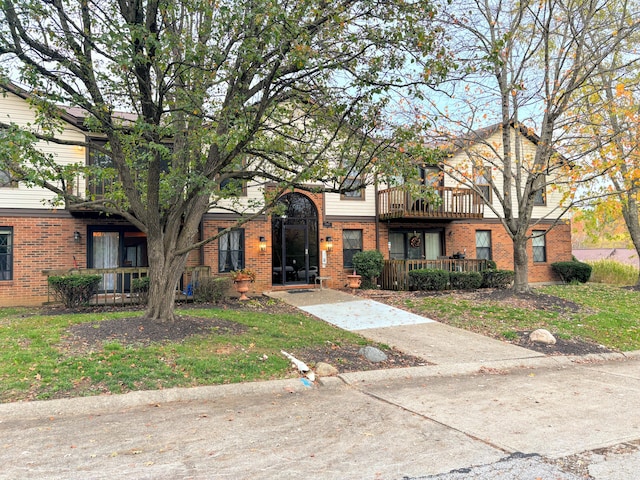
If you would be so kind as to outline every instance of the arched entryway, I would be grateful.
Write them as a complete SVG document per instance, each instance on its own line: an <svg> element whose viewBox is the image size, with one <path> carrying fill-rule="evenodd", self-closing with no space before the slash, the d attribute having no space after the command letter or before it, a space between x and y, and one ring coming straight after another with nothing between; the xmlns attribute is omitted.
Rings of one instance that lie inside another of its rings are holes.
<svg viewBox="0 0 640 480"><path fill-rule="evenodd" d="M298 193L290 193L282 196L278 202L283 210L279 210L279 215L273 215L272 226L272 284L277 285L287 285L312 283L318 274L319 264L318 231L318 212L313 202L305 195Z"/></svg>

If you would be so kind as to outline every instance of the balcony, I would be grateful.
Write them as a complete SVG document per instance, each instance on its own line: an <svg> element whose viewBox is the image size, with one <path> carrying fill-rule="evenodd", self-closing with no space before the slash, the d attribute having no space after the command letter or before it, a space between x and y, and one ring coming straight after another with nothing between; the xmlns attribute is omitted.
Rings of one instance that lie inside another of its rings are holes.
<svg viewBox="0 0 640 480"><path fill-rule="evenodd" d="M477 218L483 218L484 204L479 194L470 189L447 187L435 187L436 192L442 201L438 204L432 204L422 198L415 198L409 193L398 187L378 191L379 218L383 220L404 219L442 219L447 220Z"/></svg>

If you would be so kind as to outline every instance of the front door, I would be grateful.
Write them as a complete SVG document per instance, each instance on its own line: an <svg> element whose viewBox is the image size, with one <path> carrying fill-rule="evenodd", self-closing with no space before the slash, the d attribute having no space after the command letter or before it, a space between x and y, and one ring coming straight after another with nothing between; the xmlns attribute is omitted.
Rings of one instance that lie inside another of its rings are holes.
<svg viewBox="0 0 640 480"><path fill-rule="evenodd" d="M277 285L306 284L313 282L318 273L318 230L317 211L310 199L300 193L292 193L283 196L280 201L286 208L285 213L274 217L272 223L272 238L273 242L272 261L272 284Z"/></svg>

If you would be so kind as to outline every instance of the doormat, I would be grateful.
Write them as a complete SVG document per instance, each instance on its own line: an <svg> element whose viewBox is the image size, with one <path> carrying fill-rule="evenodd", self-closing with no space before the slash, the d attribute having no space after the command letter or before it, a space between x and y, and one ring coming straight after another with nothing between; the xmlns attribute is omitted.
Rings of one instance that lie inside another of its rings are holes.
<svg viewBox="0 0 640 480"><path fill-rule="evenodd" d="M287 292L291 294L302 293L309 293L314 291L315 290L307 289L298 289L296 290L288 290Z"/></svg>

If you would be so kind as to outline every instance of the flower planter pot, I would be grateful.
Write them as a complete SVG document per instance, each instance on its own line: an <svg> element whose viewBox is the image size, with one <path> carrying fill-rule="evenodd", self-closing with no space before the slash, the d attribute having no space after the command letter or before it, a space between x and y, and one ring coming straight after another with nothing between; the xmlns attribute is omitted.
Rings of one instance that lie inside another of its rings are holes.
<svg viewBox="0 0 640 480"><path fill-rule="evenodd" d="M348 281L348 287L352 289L352 293L355 293L355 290L359 288L361 285L361 276L356 274L350 274L352 275L347 275Z"/></svg>
<svg viewBox="0 0 640 480"><path fill-rule="evenodd" d="M252 280L248 278L236 278L234 281L234 285L237 292L241 294L239 300L242 301L249 300L246 294L249 290L249 286Z"/></svg>

